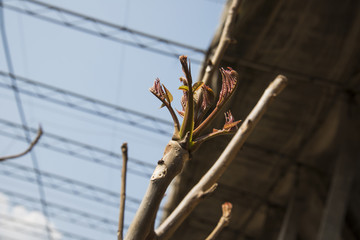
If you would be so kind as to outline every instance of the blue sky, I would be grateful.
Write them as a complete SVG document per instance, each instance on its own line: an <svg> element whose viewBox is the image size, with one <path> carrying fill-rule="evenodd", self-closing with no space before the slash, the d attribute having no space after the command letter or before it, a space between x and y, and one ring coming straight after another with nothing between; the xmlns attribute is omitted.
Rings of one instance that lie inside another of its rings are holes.
<svg viewBox="0 0 360 240"><path fill-rule="evenodd" d="M165 128L169 135L159 134L106 118L97 116L46 101L40 98L20 93L28 126L35 129L41 123L45 133L39 144L34 151L41 171L50 174L43 176L46 200L50 203L48 207L52 231L56 233L57 239L80 239L70 233L82 235L88 239L114 239L116 226L109 224L103 224L106 229L96 229L87 223L94 221L85 214L94 214L104 221L110 219L116 222L118 218L117 197L110 194L120 192L120 167L108 167L93 161L98 159L116 166L120 166L121 160L109 153L121 154L120 147L123 142L128 142L129 150L129 157L153 165L161 158L164 147L170 138L171 128ZM159 109L160 103L147 89L152 86L154 79L158 77L174 95L174 106L180 108L179 78L182 74L180 64L175 57L165 56L51 23L4 8L5 27L15 74L42 83L165 120L172 121L165 109ZM140 1L58 0L56 1L42 1L56 6L136 30L206 50L217 27L224 2L211 0L185 1ZM46 221L40 211L38 187L33 181L35 177L30 154L18 159L1 164L0 180L3 184L0 188L0 225L2 229L0 238L24 239L24 235L16 229L25 229L18 220L41 223ZM13 90L0 86L0 108L2 113L0 117L0 156L20 152L28 146L22 139L25 131L17 125L21 124ZM140 200L145 191L152 169L130 159L127 186L127 196ZM130 224L137 202L127 202L125 224ZM27 239L48 239L42 228L37 226L27 231L39 233L33 238L27 233ZM24 89L58 98L62 98L48 90L24 85ZM0 71L9 72L2 43L0 49ZM71 143L64 144L60 137L99 148L90 150ZM200 64L192 64L193 78L197 80ZM63 153L58 149L80 153L81 157ZM3 0L4 3L19 4L24 1L14 0ZM187 54L191 58L201 59L202 55ZM9 79L0 76L0 83L8 83ZM85 223L70 223L71 217ZM78 210L79 214L72 210L60 209L65 206ZM113 205L100 202L104 200L113 201ZM125 116L126 119L135 117L130 114ZM102 193L100 189L106 189L109 193Z"/></svg>

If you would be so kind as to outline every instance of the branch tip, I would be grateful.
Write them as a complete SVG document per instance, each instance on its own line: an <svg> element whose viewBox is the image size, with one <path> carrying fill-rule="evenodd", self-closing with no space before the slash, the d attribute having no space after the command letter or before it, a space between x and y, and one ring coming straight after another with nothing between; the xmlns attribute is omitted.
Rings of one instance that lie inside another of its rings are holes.
<svg viewBox="0 0 360 240"><path fill-rule="evenodd" d="M282 75L278 75L275 79L269 86L270 89L273 89L273 92L275 95L276 96L287 86L288 82L288 78L286 76Z"/></svg>
<svg viewBox="0 0 360 240"><path fill-rule="evenodd" d="M7 160L21 157L25 155L31 151L36 144L37 144L41 137L43 133L43 131L41 125L39 125L36 137L35 138L30 144L26 150L21 153L13 155L2 157L0 158L0 162L3 161Z"/></svg>
<svg viewBox="0 0 360 240"><path fill-rule="evenodd" d="M128 146L126 142L124 142L121 147L123 163L122 165L121 182L120 204L119 221L118 230L117 234L118 240L122 240L123 238L124 215L125 210L126 190L126 175L127 171L128 153Z"/></svg>
<svg viewBox="0 0 360 240"><path fill-rule="evenodd" d="M222 204L222 215L218 222L218 223L214 229L206 239L207 240L213 240L217 237L224 227L226 227L230 222L231 215L232 205L230 202L226 202Z"/></svg>
<svg viewBox="0 0 360 240"><path fill-rule="evenodd" d="M222 204L222 213L223 213L222 217L224 218L226 226L229 224L231 216L232 208L233 207L231 203L230 202L226 202Z"/></svg>
<svg viewBox="0 0 360 240"><path fill-rule="evenodd" d="M121 147L122 153L127 153L128 148L127 143L128 142L124 142Z"/></svg>

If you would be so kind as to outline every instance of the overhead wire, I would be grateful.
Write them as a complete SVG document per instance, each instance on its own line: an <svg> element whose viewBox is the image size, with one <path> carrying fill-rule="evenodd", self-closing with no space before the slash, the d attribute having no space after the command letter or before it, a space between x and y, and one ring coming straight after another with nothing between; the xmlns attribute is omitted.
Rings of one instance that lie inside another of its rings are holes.
<svg viewBox="0 0 360 240"><path fill-rule="evenodd" d="M73 223L79 225L99 231L108 233L113 234L116 232L117 222L111 219L87 212L74 208L51 202L48 202L49 212L50 216L64 221L68 223ZM4 193L11 199L12 205L16 205L18 203L25 206L31 205L31 211L36 211L39 209L33 206L38 203L38 199L19 193L9 190L0 187L0 192ZM132 212L137 209L131 209ZM129 211L129 208L124 210Z"/></svg>
<svg viewBox="0 0 360 240"><path fill-rule="evenodd" d="M120 193L103 188L87 183L44 171L42 169L41 173L43 177L43 186L57 192L66 194L66 195L106 206L112 209L119 209L119 199ZM36 183L34 176L28 173L33 173L31 168L12 162L1 162L0 174L6 177L27 183ZM134 197L130 195L127 195L127 204L126 211L135 213L140 203L140 199ZM49 209L60 208L63 212L65 208L70 209L67 207L53 203L48 203ZM16 194L26 201L32 201L32 198L24 195L25 194ZM0 188L0 192L3 192L8 195L15 196L12 192L3 188ZM86 213L76 214L86 216ZM72 215L77 211L71 211ZM162 206L159 210L163 210ZM64 211L69 212L69 209Z"/></svg>
<svg viewBox="0 0 360 240"><path fill-rule="evenodd" d="M12 76L14 76L14 69L12 63L10 51L7 38L5 27L5 19L3 10L1 7L0 12L0 21L2 41L7 65L10 75L11 81L11 85L15 96L18 112L20 116L21 121L24 126L28 126L24 110L21 99L17 86L16 79ZM46 197L45 192L43 188L42 180L41 176L39 172L39 166L37 158L35 152L31 150L30 154L33 166L33 170L36 174L36 180L42 208L42 211L47 220L46 221L45 227L47 234L48 239L51 240L53 239L51 229L49 226L49 221L50 221L47 210L46 201ZM24 131L26 139L28 144L31 144L31 137L29 132ZM0 0L0 4L2 4L2 0Z"/></svg>
<svg viewBox="0 0 360 240"><path fill-rule="evenodd" d="M23 113L23 117L20 113L23 129L28 129L24 111L21 106L20 92L24 93L27 91L20 91L16 83L17 80L14 74L13 69L9 67L9 71L8 76L12 82L9 86L13 89L15 94L17 97L18 111ZM116 40L107 33L105 33L98 24L110 26L112 25L100 20L91 18L71 12L65 9L57 8L56 11L61 14L71 14L74 16L82 16L84 21L92 21L97 27L98 32L96 34L102 37L105 37L112 40ZM125 40L117 39L116 41L139 47L165 55L178 57L179 54L172 52L168 52L153 48L150 45L146 46L139 42L134 45L130 42L130 43ZM35 162L34 166L34 170L38 178L37 183L39 187L43 187L41 172L38 165L35 153L32 152L32 161ZM66 105L83 111L97 114L104 117L109 117L109 115L104 112L100 112L96 110L89 111L89 109L79 107L79 105L67 102ZM158 38L153 40L163 43L173 45L177 47L184 47L196 52L205 53L198 49L192 48L183 44L178 44L174 42ZM48 215L46 209L47 203L45 199L45 191L39 190L44 215L48 218ZM119 28L123 31L131 33L134 36L148 37L152 38L153 36L144 34L124 28ZM164 135L168 135L169 131L160 130L155 128L152 129L141 124L135 124L141 128L155 130L159 133ZM149 118L145 117L157 125L161 124L168 125L164 121L152 120L156 119L151 117ZM33 12L26 9L23 13L29 14L38 18L38 14L42 11ZM30 132L25 130L25 135L26 141L29 141L30 137ZM86 32L94 34L94 32L76 27L72 27L78 30L82 30ZM51 231L47 226L48 238L51 239ZM83 99L88 103L92 103L91 99L84 97ZM62 24L69 26L73 25L66 20ZM26 1L42 5L43 3L36 1ZM54 8L50 4L45 7L50 10ZM36 96L39 97L46 98L44 95L37 93ZM128 121L129 125L134 125L134 121ZM125 110L124 112L132 114L134 113L131 111ZM0 6L4 7L3 1L0 1ZM47 19L48 21L60 23L53 20ZM119 119L113 118L113 120L121 120ZM60 103L53 99L51 99L55 102ZM42 15L41 19L45 19ZM13 10L15 8L8 8ZM196 63L196 60L192 61ZM63 97L67 97L65 94ZM99 104L99 101L95 102ZM10 54L8 54L9 58Z"/></svg>
<svg viewBox="0 0 360 240"><path fill-rule="evenodd" d="M47 172L42 170L41 173L43 175L44 183L44 187L73 196L97 203L105 205L112 208L119 208L119 198L120 194L116 192L96 186L76 180L55 174ZM1 163L0 174L18 180L29 183L36 183L35 177L27 173L32 173L31 168L14 163L9 162ZM131 196L127 196L129 203L133 204L134 207L140 204L140 200Z"/></svg>
<svg viewBox="0 0 360 240"><path fill-rule="evenodd" d="M128 45L166 56L178 58L181 55L187 52L199 55L202 57L207 51L199 48L156 36L123 26L114 24L97 18L79 13L50 4L34 0L17 0L7 1L5 0L0 3L0 7L5 8L43 20L97 36ZM200 60L193 57L192 59L192 63L201 64ZM120 34L126 34L126 36L118 35Z"/></svg>
<svg viewBox="0 0 360 240"><path fill-rule="evenodd" d="M12 89L12 79L17 80L17 91L23 94L56 104L71 108L83 112L131 126L137 128L169 137L172 133L173 123L165 120L129 109L112 104L99 100L85 96L66 90L58 88L32 80L16 75L5 72L0 70L0 87L8 89Z"/></svg>
<svg viewBox="0 0 360 240"><path fill-rule="evenodd" d="M121 154L106 150L96 146L94 146L56 135L45 131L42 136L41 141L36 144L47 149L62 153L84 160L88 161L121 171ZM10 137L19 140L25 141L24 137L17 133L21 130L34 133L38 130L31 128L5 120L0 118L0 126L4 126L4 128L0 128L0 135ZM129 172L141 177L149 179L156 164L151 164L135 158L131 157L129 159Z"/></svg>

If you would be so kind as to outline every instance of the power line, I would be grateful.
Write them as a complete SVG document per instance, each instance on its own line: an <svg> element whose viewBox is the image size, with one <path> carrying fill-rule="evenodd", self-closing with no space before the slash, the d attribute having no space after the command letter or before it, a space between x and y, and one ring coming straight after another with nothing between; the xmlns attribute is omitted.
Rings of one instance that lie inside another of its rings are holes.
<svg viewBox="0 0 360 240"><path fill-rule="evenodd" d="M119 208L119 202L120 194L106 189L89 184L76 180L68 178L58 175L44 171L39 171L43 177L43 183L44 187L76 197L84 199L113 208ZM5 176L29 183L36 183L36 178L30 173L34 173L31 168L10 162L1 162L0 174ZM127 196L127 202L135 208L140 204L140 200L130 196Z"/></svg>
<svg viewBox="0 0 360 240"><path fill-rule="evenodd" d="M97 215L59 204L50 202L48 202L49 213L51 217L59 219L69 223L72 223L83 226L103 232L115 234L117 230L117 222L111 219L102 217ZM39 209L33 206L39 203L38 199L25 195L21 193L17 193L6 189L0 188L0 191L10 198L13 205L19 204L25 206L30 205L32 210L36 211ZM131 209L134 213L136 209ZM127 207L126 211L130 211ZM125 226L126 229L128 226Z"/></svg>
<svg viewBox="0 0 360 240"><path fill-rule="evenodd" d="M81 159L115 169L121 170L121 154L110 151L94 146L76 141L70 139L46 132L44 132L40 140L36 145ZM20 132L23 131L34 133L38 132L35 128L31 128L2 119L0 119L0 129L0 134L4 136L10 137L18 140L25 141L25 139ZM155 168L155 164L150 164L146 162L130 157L128 163L128 172L149 179L154 168Z"/></svg>
<svg viewBox="0 0 360 240"><path fill-rule="evenodd" d="M65 90L41 83L22 77L1 71L0 72L0 87L8 89L12 89L12 79L16 79L17 83L17 92L33 97L34 97L53 103L74 109L83 112L114 121L134 127L169 137L171 135L173 128L173 124L168 121L115 105Z"/></svg>
<svg viewBox="0 0 360 240"><path fill-rule="evenodd" d="M15 96L17 108L20 116L21 121L24 126L27 126L27 123L19 91L18 90L16 80L13 76L14 74L14 69L12 64L10 51L7 39L5 27L5 21L2 7L0 11L1 33L3 46L5 54L6 61L10 75L11 83L11 87L13 90ZM47 233L48 239L52 240L51 230L48 223L49 218L48 217L46 202L46 197L45 192L42 185L42 180L41 176L38 171L39 166L35 152L31 150L30 154L33 166L33 170L36 174L36 182L38 186L38 190L43 213L47 220L45 227ZM25 135L27 143L30 144L32 140L31 140L29 132L25 131ZM0 0L0 4L2 4L2 0Z"/></svg>
<svg viewBox="0 0 360 240"><path fill-rule="evenodd" d="M44 171L39 171L43 178L43 186L52 190L90 201L115 209L119 209L119 203L120 193L109 190L73 179ZM28 183L36 183L32 169L10 161L0 163L0 173L4 176ZM126 202L126 210L135 213L140 203L140 199L127 195ZM16 195L27 201L33 201L29 197L25 197L25 195L17 193ZM70 212L64 208L71 209L63 206L58 205L55 208L59 208L63 211ZM48 203L49 209L53 209L55 204ZM2 191L8 194L9 190L0 189ZM69 211L73 214L77 211ZM159 208L163 211L163 206ZM80 215L86 215L84 212Z"/></svg>
<svg viewBox="0 0 360 240"><path fill-rule="evenodd" d="M0 7L6 8L10 10L29 15L36 18L64 26L83 32L108 39L117 42L163 55L177 58L181 55L188 53L192 55L192 63L200 64L200 60L206 52L206 51L202 49L163 38L132 29L124 26L118 25L112 23L79 13L38 1L32 0L4 0L0 5Z"/></svg>

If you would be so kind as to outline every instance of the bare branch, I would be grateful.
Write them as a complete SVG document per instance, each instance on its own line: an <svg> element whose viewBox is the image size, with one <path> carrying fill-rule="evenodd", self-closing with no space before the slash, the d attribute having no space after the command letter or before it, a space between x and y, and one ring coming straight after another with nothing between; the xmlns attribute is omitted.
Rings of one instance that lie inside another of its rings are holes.
<svg viewBox="0 0 360 240"><path fill-rule="evenodd" d="M226 203L222 204L222 215L217 225L214 229L206 239L207 240L214 240L222 230L225 227L230 223L231 214L232 208L232 204L229 202L224 202Z"/></svg>
<svg viewBox="0 0 360 240"><path fill-rule="evenodd" d="M197 197L199 193L211 187L222 175L235 157L238 152L241 148L246 140L253 130L255 126L261 118L264 113L273 99L283 90L287 83L287 78L281 75L279 75L268 87L256 105L241 126L219 158L209 170L187 195L177 207L163 223L156 230L157 239L168 239L192 211L201 200Z"/></svg>
<svg viewBox="0 0 360 240"><path fill-rule="evenodd" d="M162 159L158 161L158 165L156 167L150 180L150 182L146 192L125 237L126 240L136 240L153 239L154 235L154 225L157 212L158 212L159 206L166 190L171 182L181 171L185 163L189 158L189 151L183 147L188 144L189 133L187 133L182 141L178 142L178 141L171 140L166 147Z"/></svg>
<svg viewBox="0 0 360 240"><path fill-rule="evenodd" d="M37 143L41 137L43 133L41 126L39 126L36 138L32 141L27 149L23 152L18 154L2 157L0 158L0 162L3 161L10 159L12 159L20 157L26 154L32 150L33 148Z"/></svg>
<svg viewBox="0 0 360 240"><path fill-rule="evenodd" d="M121 179L121 189L120 202L120 206L119 223L118 230L117 234L118 240L122 240L123 239L123 235L124 215L125 204L126 194L126 178L127 168L128 154L128 150L127 143L123 143L121 147L123 161Z"/></svg>

